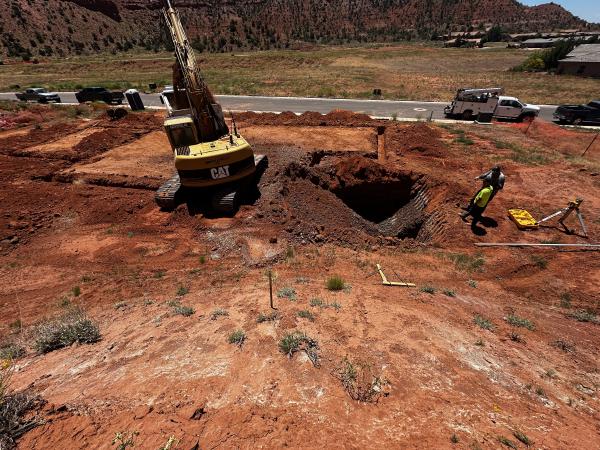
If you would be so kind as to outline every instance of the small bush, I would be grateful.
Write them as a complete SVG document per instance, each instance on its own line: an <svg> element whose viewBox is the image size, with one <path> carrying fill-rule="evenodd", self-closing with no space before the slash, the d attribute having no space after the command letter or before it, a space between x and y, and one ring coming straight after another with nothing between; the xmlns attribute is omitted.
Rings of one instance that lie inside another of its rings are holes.
<svg viewBox="0 0 600 450"><path fill-rule="evenodd" d="M512 342L522 343L523 341L522 337L516 332L514 331L512 331L509 336Z"/></svg>
<svg viewBox="0 0 600 450"><path fill-rule="evenodd" d="M571 308L571 295L569 292L565 292L560 294L560 305L561 307L566 309Z"/></svg>
<svg viewBox="0 0 600 450"><path fill-rule="evenodd" d="M206 257L203 255L199 257L199 263L201 264L205 264L206 262Z"/></svg>
<svg viewBox="0 0 600 450"><path fill-rule="evenodd" d="M116 445L115 450L125 450L130 447L132 448L136 446L134 441L135 437L139 435L138 430L133 432L117 432L113 440L112 441L112 445Z"/></svg>
<svg viewBox="0 0 600 450"><path fill-rule="evenodd" d="M333 276L328 279L326 283L326 288L331 291L341 291L345 288L345 283L343 279L339 276Z"/></svg>
<svg viewBox="0 0 600 450"><path fill-rule="evenodd" d="M364 402L376 402L382 393L382 387L385 382L382 377L374 375L372 367L370 364L363 362L352 363L348 358L344 358L341 366L338 371L338 375L346 391L353 400Z"/></svg>
<svg viewBox="0 0 600 450"><path fill-rule="evenodd" d="M548 260L543 257L536 255L532 255L531 258L532 262L539 268L543 270L547 268L548 266Z"/></svg>
<svg viewBox="0 0 600 450"><path fill-rule="evenodd" d="M326 305L324 301L318 298L314 298L310 300L310 306L313 307L325 307Z"/></svg>
<svg viewBox="0 0 600 450"><path fill-rule="evenodd" d="M514 437L524 444L528 447L529 447L534 444L533 443L524 433L518 430L514 430L513 433Z"/></svg>
<svg viewBox="0 0 600 450"><path fill-rule="evenodd" d="M11 361L19 359L26 355L26 349L22 346L15 343L8 343L0 346L0 364L2 360L7 360Z"/></svg>
<svg viewBox="0 0 600 450"><path fill-rule="evenodd" d="M503 436L499 436L498 439L501 444L510 448L514 450L518 450L518 448L516 444L514 442Z"/></svg>
<svg viewBox="0 0 600 450"><path fill-rule="evenodd" d="M452 290L446 289L443 291L444 295L445 295L452 298L456 297L456 292Z"/></svg>
<svg viewBox="0 0 600 450"><path fill-rule="evenodd" d="M594 312L583 310L579 310L570 314L569 317L575 319L580 322L587 322L596 323L598 322L596 314Z"/></svg>
<svg viewBox="0 0 600 450"><path fill-rule="evenodd" d="M174 314L179 315L181 315L185 317L189 317L193 315L195 313L195 309L189 306L180 305L176 305L173 309Z"/></svg>
<svg viewBox="0 0 600 450"><path fill-rule="evenodd" d="M75 309L57 318L48 321L38 326L35 332L36 334L34 346L39 353L47 353L76 343L85 344L90 344L98 342L101 338L100 330L97 324L90 319L79 309Z"/></svg>
<svg viewBox="0 0 600 450"><path fill-rule="evenodd" d="M296 332L285 334L285 336L280 340L279 347L280 351L291 358L296 352L303 350L311 361L315 367L319 367L319 357L318 353L319 347L317 341L311 338L304 333Z"/></svg>
<svg viewBox="0 0 600 450"><path fill-rule="evenodd" d="M489 320L477 314L474 318L474 323L480 327L480 328L488 330L492 330L495 328L494 327L493 323Z"/></svg>
<svg viewBox="0 0 600 450"><path fill-rule="evenodd" d="M485 258L479 253L474 256L469 255L460 253L461 254L453 254L448 257L454 262L457 269L462 271L473 272L481 272L485 263Z"/></svg>
<svg viewBox="0 0 600 450"><path fill-rule="evenodd" d="M211 314L211 320L216 320L220 317L225 317L229 316L229 314L227 310L220 308L216 308Z"/></svg>
<svg viewBox="0 0 600 450"><path fill-rule="evenodd" d="M435 294L436 290L434 287L428 285L424 285L426 286L421 287L420 291L426 293L431 294L431 295Z"/></svg>
<svg viewBox="0 0 600 450"><path fill-rule="evenodd" d="M79 297L81 294L81 290L79 286L74 286L71 291L74 297Z"/></svg>
<svg viewBox="0 0 600 450"><path fill-rule="evenodd" d="M476 347L477 346L478 346L482 347L485 346L484 341L480 339L475 342Z"/></svg>
<svg viewBox="0 0 600 450"><path fill-rule="evenodd" d="M189 289L187 287L181 286L180 286L177 291L176 295L181 297L186 295L189 293Z"/></svg>
<svg viewBox="0 0 600 450"><path fill-rule="evenodd" d="M516 316L511 314L505 318L506 322L514 326L529 329L527 330L533 331L535 328L535 326L530 320Z"/></svg>
<svg viewBox="0 0 600 450"><path fill-rule="evenodd" d="M246 339L246 335L244 331L240 330L236 330L229 335L228 340L229 343L237 346L242 347Z"/></svg>
<svg viewBox="0 0 600 450"><path fill-rule="evenodd" d="M467 282L470 287L473 288L477 288L478 286L477 282L473 280L470 280Z"/></svg>
<svg viewBox="0 0 600 450"><path fill-rule="evenodd" d="M302 311L298 311L297 316L301 318L307 319L311 321L314 321L315 319L314 315L309 311L307 310L300 310Z"/></svg>
<svg viewBox="0 0 600 450"><path fill-rule="evenodd" d="M257 323L271 322L276 320L279 319L279 313L275 312L271 312L273 313L266 314L260 313L258 317L257 318Z"/></svg>
<svg viewBox="0 0 600 450"><path fill-rule="evenodd" d="M161 271L157 271L154 275L155 280L156 279L160 279L164 278L165 274L165 271L159 270Z"/></svg>
<svg viewBox="0 0 600 450"><path fill-rule="evenodd" d="M452 444L456 444L459 443L459 439L456 434L452 434L451 439L450 437L450 441Z"/></svg>
<svg viewBox="0 0 600 450"><path fill-rule="evenodd" d="M279 298L286 298L290 300L291 301L296 301L297 299L297 294L295 289L290 287L285 287L281 289L277 292L278 299Z"/></svg>
<svg viewBox="0 0 600 450"><path fill-rule="evenodd" d="M575 352L575 344L562 340L557 340L549 344L554 347L559 349L566 353L571 353Z"/></svg>
<svg viewBox="0 0 600 450"><path fill-rule="evenodd" d="M0 362L0 449L9 449L16 448L16 440L28 431L44 423L36 417L31 417L30 412L34 411L42 407L44 403L39 397L35 397L26 392L22 393L9 393L10 380L12 375L12 368L10 364Z"/></svg>

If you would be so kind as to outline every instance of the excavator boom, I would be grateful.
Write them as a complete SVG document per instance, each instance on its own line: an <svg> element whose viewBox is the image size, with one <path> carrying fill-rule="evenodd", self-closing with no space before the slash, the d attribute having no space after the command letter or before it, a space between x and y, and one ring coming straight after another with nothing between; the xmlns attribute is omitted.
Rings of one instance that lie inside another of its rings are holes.
<svg viewBox="0 0 600 450"><path fill-rule="evenodd" d="M166 5L163 9L163 14L173 42L176 58L176 62L173 68L174 96L176 109L190 109L192 119L196 126L199 142L211 142L230 134L225 121L222 110L207 85L198 66L193 49L189 42L178 13L172 6L169 0L166 0Z"/></svg>

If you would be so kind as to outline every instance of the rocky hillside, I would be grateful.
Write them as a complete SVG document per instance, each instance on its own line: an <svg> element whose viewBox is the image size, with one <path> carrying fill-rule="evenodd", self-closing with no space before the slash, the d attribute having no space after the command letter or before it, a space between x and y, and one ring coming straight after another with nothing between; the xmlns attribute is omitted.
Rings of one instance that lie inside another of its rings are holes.
<svg viewBox="0 0 600 450"><path fill-rule="evenodd" d="M560 28L585 28L589 25L554 3L534 7L527 7L514 0L195 0L174 0L195 47L202 51L228 51L241 48L250 49L284 48L303 42L340 43L356 41L384 41L419 37L426 38L441 32L483 28L492 24L499 24L509 31L547 31ZM5 5L0 10L0 53L6 56L60 56L108 51L116 52L136 47L158 49L167 45L160 21L161 0L0 0Z"/></svg>

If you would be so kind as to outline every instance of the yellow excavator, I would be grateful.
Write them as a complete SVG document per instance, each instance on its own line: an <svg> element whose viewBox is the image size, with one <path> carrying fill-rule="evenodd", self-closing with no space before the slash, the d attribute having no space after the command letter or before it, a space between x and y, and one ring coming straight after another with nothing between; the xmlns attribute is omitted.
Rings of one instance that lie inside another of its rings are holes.
<svg viewBox="0 0 600 450"><path fill-rule="evenodd" d="M250 145L239 133L232 116L233 132L227 126L222 109L207 86L197 63L193 49L187 37L178 13L172 6L169 0L167 0L163 12L166 24L173 42L176 61L173 67L173 87L164 91L160 96L167 109L167 117L164 122L164 127L171 146L173 150L177 174L160 187L155 196L156 203L163 209L170 210L176 208L181 192L204 194L202 200L208 199L213 211L224 214L235 213L243 196L255 186L259 172L265 168L268 160L262 155L255 155Z"/></svg>

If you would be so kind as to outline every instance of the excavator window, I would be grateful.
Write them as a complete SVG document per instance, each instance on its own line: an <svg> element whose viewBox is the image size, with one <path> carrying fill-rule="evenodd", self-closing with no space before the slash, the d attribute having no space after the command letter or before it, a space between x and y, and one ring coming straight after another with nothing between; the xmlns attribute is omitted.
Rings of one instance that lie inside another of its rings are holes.
<svg viewBox="0 0 600 450"><path fill-rule="evenodd" d="M168 131L170 140L174 148L184 147L197 144L197 140L194 134L192 126L179 126L168 127Z"/></svg>

